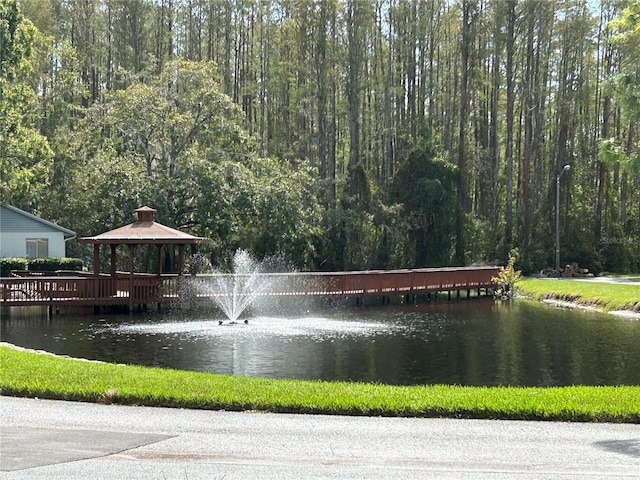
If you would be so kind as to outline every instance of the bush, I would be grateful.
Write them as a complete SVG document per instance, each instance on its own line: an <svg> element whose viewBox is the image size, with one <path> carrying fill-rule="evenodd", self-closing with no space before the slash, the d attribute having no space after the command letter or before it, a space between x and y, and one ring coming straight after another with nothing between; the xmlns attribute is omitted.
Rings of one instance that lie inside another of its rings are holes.
<svg viewBox="0 0 640 480"><path fill-rule="evenodd" d="M54 272L58 270L67 270L80 271L84 268L82 259L61 257L63 258L40 258L28 259L28 270L33 271L37 271Z"/></svg>
<svg viewBox="0 0 640 480"><path fill-rule="evenodd" d="M521 272L515 270L515 262L517 261L518 253L517 249L512 249L509 253L508 265L505 267L501 267L498 276L492 278L492 282L496 283L497 285L494 292L495 297L498 298L509 299L514 297L517 293L517 288L516 284L521 280Z"/></svg>
<svg viewBox="0 0 640 480"><path fill-rule="evenodd" d="M24 258L14 258L8 257L6 258L0 258L0 276L5 277L9 276L12 270L27 270L28 266L28 259Z"/></svg>
<svg viewBox="0 0 640 480"><path fill-rule="evenodd" d="M9 276L11 271L35 271L54 272L58 270L63 270L82 271L84 265L82 259L64 257L60 258L36 258L32 259L26 258L8 258L0 258L0 276L5 277Z"/></svg>

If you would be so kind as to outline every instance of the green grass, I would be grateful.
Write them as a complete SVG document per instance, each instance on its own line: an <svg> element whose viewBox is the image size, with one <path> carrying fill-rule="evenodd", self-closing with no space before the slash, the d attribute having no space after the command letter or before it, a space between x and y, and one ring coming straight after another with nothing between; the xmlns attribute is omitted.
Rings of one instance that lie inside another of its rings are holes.
<svg viewBox="0 0 640 480"><path fill-rule="evenodd" d="M580 305L591 306L603 311L626 310L640 312L640 285L630 285L622 283L611 283L588 281L571 281L559 279L524 279L518 283L519 292L525 296L539 300L546 299L554 299L572 302Z"/></svg>
<svg viewBox="0 0 640 480"><path fill-rule="evenodd" d="M603 387L579 386L552 388L467 387L438 385L430 386L394 386L358 383L262 379L93 362L19 350L6 346L0 346L0 394L105 403L191 408L329 414L422 417L513 419L640 423L640 386Z"/></svg>

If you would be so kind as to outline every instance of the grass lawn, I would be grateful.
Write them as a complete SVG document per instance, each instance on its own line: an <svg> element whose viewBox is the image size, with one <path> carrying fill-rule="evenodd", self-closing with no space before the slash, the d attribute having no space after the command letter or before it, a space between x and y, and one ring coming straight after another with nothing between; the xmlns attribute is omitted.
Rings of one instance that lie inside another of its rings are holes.
<svg viewBox="0 0 640 480"><path fill-rule="evenodd" d="M580 305L591 306L604 311L625 310L640 312L640 285L633 285L622 283L613 283L590 281L584 281L560 279L534 279L528 278L520 281L517 285L521 294L538 300L547 299L554 299L572 302Z"/></svg>
<svg viewBox="0 0 640 480"><path fill-rule="evenodd" d="M579 386L550 388L466 387L442 385L424 386L394 386L359 383L261 379L94 362L20 350L0 345L0 394L105 403L192 408L326 414L389 416L511 419L640 423L640 386L600 387Z"/></svg>

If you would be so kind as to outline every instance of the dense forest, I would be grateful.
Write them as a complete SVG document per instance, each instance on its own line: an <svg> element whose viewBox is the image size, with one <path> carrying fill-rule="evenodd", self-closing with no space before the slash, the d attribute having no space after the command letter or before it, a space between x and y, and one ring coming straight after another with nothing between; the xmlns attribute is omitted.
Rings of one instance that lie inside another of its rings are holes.
<svg viewBox="0 0 640 480"><path fill-rule="evenodd" d="M640 0L519 0L0 0L0 200L77 231L79 236L92 235L133 221L132 211L143 204L156 208L159 222L213 239L208 254L219 265L240 247L260 257L284 252L299 269L337 270L434 266L506 261L508 252L517 247L520 268L529 273L555 264L555 215L558 200L562 263L576 262L596 273L633 271L640 267ZM68 255L90 259L83 246L69 242Z"/></svg>

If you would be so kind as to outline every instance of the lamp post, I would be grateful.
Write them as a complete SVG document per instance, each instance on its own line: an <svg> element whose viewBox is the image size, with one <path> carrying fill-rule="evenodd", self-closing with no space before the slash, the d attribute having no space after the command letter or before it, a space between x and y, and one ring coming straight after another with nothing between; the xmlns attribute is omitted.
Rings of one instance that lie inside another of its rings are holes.
<svg viewBox="0 0 640 480"><path fill-rule="evenodd" d="M571 168L567 163L556 177L556 228L555 251L555 267L556 275L560 275L560 256L559 221L560 199L559 201L560 193L560 179L563 173Z"/></svg>

